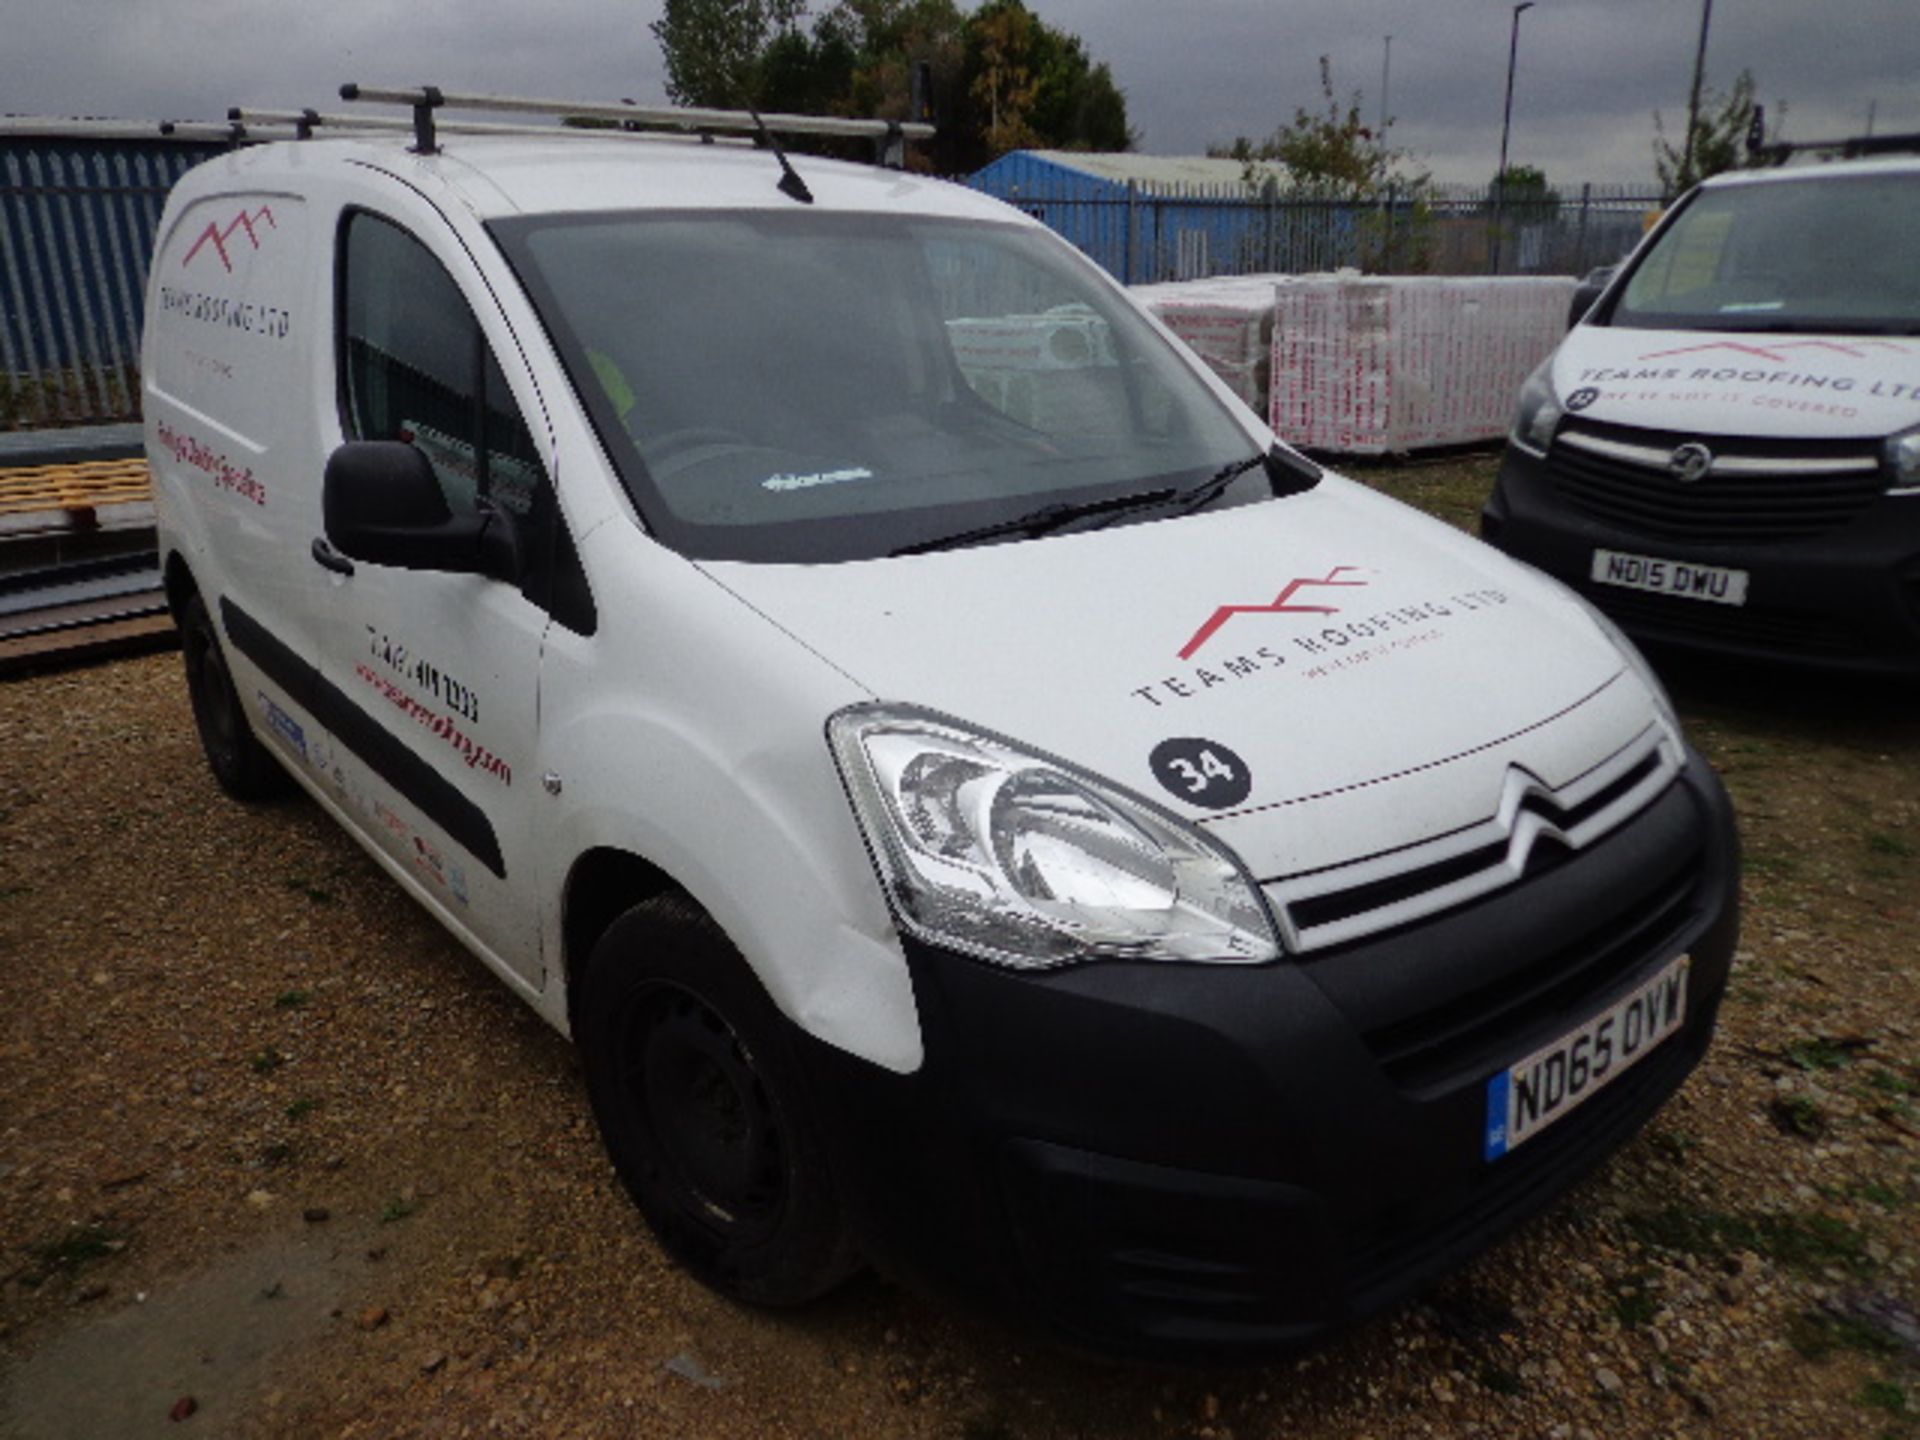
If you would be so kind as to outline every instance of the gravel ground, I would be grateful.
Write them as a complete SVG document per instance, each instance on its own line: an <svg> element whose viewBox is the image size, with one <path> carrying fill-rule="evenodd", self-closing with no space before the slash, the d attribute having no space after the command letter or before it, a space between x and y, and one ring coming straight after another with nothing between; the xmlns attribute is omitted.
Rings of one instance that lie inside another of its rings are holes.
<svg viewBox="0 0 1920 1440"><path fill-rule="evenodd" d="M1747 839L1747 929L1715 1049L1672 1106L1565 1203L1417 1302L1305 1355L1229 1371L1118 1366L1051 1351L868 1278L799 1316L752 1313L716 1299L665 1263L601 1157L572 1051L477 967L308 801L245 809L219 795L199 758L174 655L0 684L0 1435L699 1436L1106 1437L1672 1436L1920 1436L1920 708L1914 695L1683 670L1678 697L1693 734L1733 788ZM1485 458L1366 478L1461 519L1490 474Z"/></svg>

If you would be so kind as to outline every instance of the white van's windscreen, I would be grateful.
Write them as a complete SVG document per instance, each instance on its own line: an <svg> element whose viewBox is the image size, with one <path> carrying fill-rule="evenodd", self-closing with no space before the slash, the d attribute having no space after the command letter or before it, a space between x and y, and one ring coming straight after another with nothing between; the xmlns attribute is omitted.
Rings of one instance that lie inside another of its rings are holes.
<svg viewBox="0 0 1920 1440"><path fill-rule="evenodd" d="M1920 173L1889 173L1846 177L1820 176L1709 188L1698 193L1639 263L1607 323L1634 328L1718 330L1757 333L1920 334Z"/></svg>
<svg viewBox="0 0 1920 1440"><path fill-rule="evenodd" d="M869 557L967 539L1038 533L1067 508L1090 524L1165 517L1180 507L1154 499L1179 495L1258 454L1247 433L1189 366L1085 264L1050 237L1007 225L779 211L522 217L492 227L533 297L609 452L654 533L687 554L710 558L812 561ZM1211 503L1243 503L1275 492L1258 464Z"/></svg>

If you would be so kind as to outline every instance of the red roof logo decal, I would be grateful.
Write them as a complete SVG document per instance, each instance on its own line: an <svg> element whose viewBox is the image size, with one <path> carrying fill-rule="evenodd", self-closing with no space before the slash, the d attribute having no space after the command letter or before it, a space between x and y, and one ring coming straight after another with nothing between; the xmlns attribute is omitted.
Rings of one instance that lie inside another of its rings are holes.
<svg viewBox="0 0 1920 1440"><path fill-rule="evenodd" d="M263 223L269 230L277 228L270 206L263 206L251 213L242 211L223 229L211 220L182 259L183 268L191 264L203 247L211 244L224 269L230 273L233 269L226 242L238 232L243 233L253 249L258 250L260 242L257 226Z"/></svg>
<svg viewBox="0 0 1920 1440"><path fill-rule="evenodd" d="M1804 340L1759 344L1747 344L1734 341L1720 341L1653 352L1640 356L1642 361L1717 350L1730 350L1740 354L1776 363L1785 363L1786 357L1783 352L1801 349L1815 349L1833 352L1853 358L1865 358L1867 350L1882 350L1904 353L1904 347L1893 342L1881 340L1861 340L1842 343L1824 340Z"/></svg>
<svg viewBox="0 0 1920 1440"><path fill-rule="evenodd" d="M1321 578L1306 577L1290 580L1270 604L1223 605L1200 627L1178 653L1181 660L1189 659L1235 615L1292 613L1301 614L1337 614L1339 607L1325 604L1290 604L1300 591L1311 588L1336 587L1365 587L1369 582L1363 578L1345 579L1339 577L1360 574L1362 567L1343 565L1334 568Z"/></svg>

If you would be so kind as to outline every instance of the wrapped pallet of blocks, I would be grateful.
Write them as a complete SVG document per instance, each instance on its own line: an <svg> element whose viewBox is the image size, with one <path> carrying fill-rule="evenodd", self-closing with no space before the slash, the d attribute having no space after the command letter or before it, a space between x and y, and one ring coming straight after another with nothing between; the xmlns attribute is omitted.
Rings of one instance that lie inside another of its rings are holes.
<svg viewBox="0 0 1920 1440"><path fill-rule="evenodd" d="M1083 306L1069 305L1037 314L948 319L946 327L956 360L968 385L992 406L1019 421L1053 433L1097 430L1112 422L1111 412L1119 387L1101 380L1117 374L1118 361L1105 320Z"/></svg>
<svg viewBox="0 0 1920 1440"><path fill-rule="evenodd" d="M1273 275L1254 275L1135 286L1132 293L1222 378L1256 413L1268 413L1276 285L1288 277Z"/></svg>
<svg viewBox="0 0 1920 1440"><path fill-rule="evenodd" d="M1343 273L1283 279L1276 284L1267 413L1274 431L1296 446L1338 453L1383 454L1496 439L1505 433L1521 383L1562 337L1575 280L1566 277L1520 278L1370 277Z"/></svg>

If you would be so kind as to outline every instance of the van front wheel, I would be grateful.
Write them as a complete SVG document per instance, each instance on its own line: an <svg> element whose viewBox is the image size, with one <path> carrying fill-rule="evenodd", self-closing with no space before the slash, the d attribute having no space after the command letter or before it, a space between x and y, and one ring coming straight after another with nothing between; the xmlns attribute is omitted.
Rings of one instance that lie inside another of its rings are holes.
<svg viewBox="0 0 1920 1440"><path fill-rule="evenodd" d="M644 903L615 921L592 951L577 1029L594 1112L616 1170L668 1254L705 1284L735 1299L768 1306L800 1305L832 1290L858 1267L830 1182L824 1151L788 1025L739 954L712 921L682 897L669 894Z"/></svg>
<svg viewBox="0 0 1920 1440"><path fill-rule="evenodd" d="M254 736L227 666L213 622L202 598L196 592L186 601L180 620L185 676L196 727L210 770L224 791L242 801L266 800L286 792L289 780L276 759Z"/></svg>

